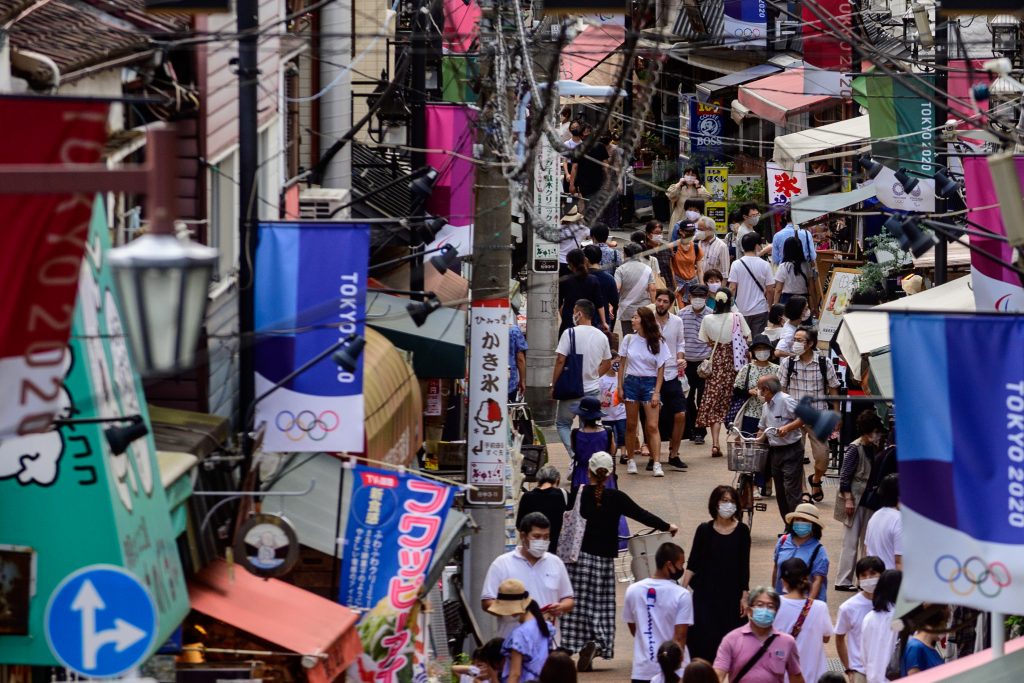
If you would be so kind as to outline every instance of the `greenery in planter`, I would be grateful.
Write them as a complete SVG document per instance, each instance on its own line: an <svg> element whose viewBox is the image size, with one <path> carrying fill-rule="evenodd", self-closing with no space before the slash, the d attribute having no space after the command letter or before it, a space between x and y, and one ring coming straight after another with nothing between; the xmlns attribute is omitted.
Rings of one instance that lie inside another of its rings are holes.
<svg viewBox="0 0 1024 683"><path fill-rule="evenodd" d="M865 239L869 248L865 250L865 255L875 254L875 261L868 261L861 268L861 273L857 282L857 292L866 293L874 291L885 292L885 280L890 274L895 273L913 262L911 255L901 248L897 239L884 229L878 236Z"/></svg>
<svg viewBox="0 0 1024 683"><path fill-rule="evenodd" d="M758 177L748 179L741 183L731 186L728 204L728 210L729 214L738 209L741 204L748 202L756 203L760 207L764 206L766 194L766 182L764 178Z"/></svg>

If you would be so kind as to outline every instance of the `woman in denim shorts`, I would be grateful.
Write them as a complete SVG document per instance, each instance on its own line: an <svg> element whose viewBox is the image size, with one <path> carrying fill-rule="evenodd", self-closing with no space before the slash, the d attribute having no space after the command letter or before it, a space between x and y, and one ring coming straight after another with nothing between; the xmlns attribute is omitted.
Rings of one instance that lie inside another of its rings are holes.
<svg viewBox="0 0 1024 683"><path fill-rule="evenodd" d="M638 447L637 428L642 404L644 408L644 415L649 452L654 462L653 475L657 477L665 476L660 461L660 440L658 428L658 420L661 401L660 396L665 364L672 358L672 354L665 343L653 312L645 307L637 310L632 319L634 334L627 335L620 347L619 393L626 400L627 424L626 442L628 459L627 474L636 474L638 470L633 456Z"/></svg>

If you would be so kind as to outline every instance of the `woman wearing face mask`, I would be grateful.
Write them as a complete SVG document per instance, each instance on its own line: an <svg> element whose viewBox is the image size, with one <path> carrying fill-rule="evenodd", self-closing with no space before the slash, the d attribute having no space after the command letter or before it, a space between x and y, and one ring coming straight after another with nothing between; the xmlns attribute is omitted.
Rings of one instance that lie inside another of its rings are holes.
<svg viewBox="0 0 1024 683"><path fill-rule="evenodd" d="M722 453L719 444L721 428L731 403L737 371L737 359L745 358L751 335L746 319L732 311L732 296L729 289L722 288L710 297L715 303L715 312L703 319L699 333L699 338L713 348L711 361L712 365L711 373L706 382L703 398L698 411L696 426L701 427L710 427L712 439L712 457L721 457ZM735 339L743 348L733 348Z"/></svg>
<svg viewBox="0 0 1024 683"><path fill-rule="evenodd" d="M699 178L696 168L687 167L679 181L667 188L666 195L669 200L671 208L671 218L670 225L674 225L682 219L689 200L705 200L711 197Z"/></svg>
<svg viewBox="0 0 1024 683"><path fill-rule="evenodd" d="M804 683L804 679L795 640L792 636L777 629L773 626L781 601L777 592L767 587L756 587L749 595L746 612L750 623L732 631L722 640L713 665L720 681L726 679L733 682L744 680L754 681L780 683Z"/></svg>
<svg viewBox="0 0 1024 683"><path fill-rule="evenodd" d="M810 586L808 565L797 557L782 563L781 576L785 591L774 624L775 628L791 635L796 639L802 671L807 680L818 681L821 674L827 670L827 664L824 645L829 642L833 634L833 629L828 607L825 602L807 597Z"/></svg>
<svg viewBox="0 0 1024 683"><path fill-rule="evenodd" d="M546 621L540 607L535 600L531 598L524 585L519 579L509 578L500 584L497 597L487 610L494 615L515 618L519 623L504 642L502 652L506 656L500 678L501 683L517 683L534 680L539 676L553 643L554 627Z"/></svg>
<svg viewBox="0 0 1024 683"><path fill-rule="evenodd" d="M737 371L734 387L734 401L741 398L747 401L742 416L738 415L734 421L739 420L739 429L747 435L753 435L757 433L764 406L764 402L757 391L758 381L764 375L778 375L779 365L772 363L772 346L767 336L762 334L753 338L750 348L752 359L749 363ZM756 474L756 480L761 492L755 494L755 498L766 495L771 481L770 471Z"/></svg>
<svg viewBox="0 0 1024 683"><path fill-rule="evenodd" d="M670 252L671 258L670 264L674 279L677 285L676 290L677 301L680 306L684 306L691 301L690 295L691 289L699 284L703 276L703 272L701 264L703 253L699 245L694 240L694 229L690 223L684 223L680 229L678 242L674 244Z"/></svg>
<svg viewBox="0 0 1024 683"><path fill-rule="evenodd" d="M827 601L827 587L826 582L830 564L827 552L820 540L822 535L822 521L817 506L811 503L800 503L794 511L786 515L787 530L779 539L775 547L772 581L777 590L781 590L781 566L787 560L798 557L804 561L810 569L810 584L809 596L815 600Z"/></svg>
<svg viewBox="0 0 1024 683"><path fill-rule="evenodd" d="M674 286L674 277L671 262L672 258L671 250L666 243L666 237L664 228L658 220L651 220L645 226L646 249L653 252L650 257L657 262L658 266L654 272L656 288L667 288L672 290Z"/></svg>
<svg viewBox="0 0 1024 683"><path fill-rule="evenodd" d="M741 626L746 618L746 601L749 578L749 562L751 541L749 528L736 517L738 494L733 486L719 485L711 493L708 503L709 521L701 523L695 531L683 584L693 590L694 624L690 629L687 644L692 658L703 658L713 662L719 644L728 632Z"/></svg>
<svg viewBox="0 0 1024 683"><path fill-rule="evenodd" d="M864 505L874 462L884 443L885 430L882 420L873 409L868 409L859 414L855 422L858 436L846 449L843 458L834 517L845 525L843 543L835 585L836 590L855 593L854 570L859 552L863 546L864 535L872 510Z"/></svg>
<svg viewBox="0 0 1024 683"><path fill-rule="evenodd" d="M811 314L806 296L796 295L789 299L785 305L785 316L787 320L780 334L778 343L775 348L775 356L780 359L792 355L800 355L805 349L801 348L797 353L792 348L793 338L797 330L805 321L810 319Z"/></svg>
<svg viewBox="0 0 1024 683"><path fill-rule="evenodd" d="M624 515L646 526L675 535L678 527L643 509L624 492L611 488L607 484L614 471L614 461L608 453L599 452L592 456L588 464L590 483L573 491L568 504L571 509L575 504L576 496L580 496L580 514L587 521L578 561L566 565L576 598L573 610L562 619L562 647L572 653L579 652L578 671L589 671L595 655L610 659L614 656L616 612L616 581L614 561L618 554L619 518Z"/></svg>

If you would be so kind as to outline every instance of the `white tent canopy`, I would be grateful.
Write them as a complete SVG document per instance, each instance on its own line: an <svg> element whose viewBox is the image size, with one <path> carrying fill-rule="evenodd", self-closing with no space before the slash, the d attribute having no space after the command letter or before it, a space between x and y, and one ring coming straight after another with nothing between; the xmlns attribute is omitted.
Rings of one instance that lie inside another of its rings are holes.
<svg viewBox="0 0 1024 683"><path fill-rule="evenodd" d="M777 137L775 143L773 160L787 170L792 169L794 164L820 152L834 148L854 144L861 144L870 138L869 116L862 116Z"/></svg>
<svg viewBox="0 0 1024 683"><path fill-rule="evenodd" d="M791 206L793 222L798 225L802 225L823 215L845 209L875 196L877 190L872 184L851 191L821 195L800 196L792 200Z"/></svg>
<svg viewBox="0 0 1024 683"><path fill-rule="evenodd" d="M881 396L892 396L892 376L888 314L872 312L846 312L843 317L843 322L837 333L836 342L853 376L859 378L863 376L864 360L868 361ZM879 305L874 309L884 311L918 311L941 310L970 312L976 310L970 275L924 291L918 294L902 298ZM924 354L928 349L921 349Z"/></svg>

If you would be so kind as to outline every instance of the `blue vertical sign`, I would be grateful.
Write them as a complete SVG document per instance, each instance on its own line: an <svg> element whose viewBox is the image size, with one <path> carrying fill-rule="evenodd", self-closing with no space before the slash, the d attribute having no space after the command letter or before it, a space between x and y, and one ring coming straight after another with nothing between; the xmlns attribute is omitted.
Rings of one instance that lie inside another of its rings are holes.
<svg viewBox="0 0 1024 683"><path fill-rule="evenodd" d="M725 116L721 106L718 102L700 102L695 95L689 95L689 116L691 158L697 161L701 167L721 161L724 154L724 140Z"/></svg>
<svg viewBox="0 0 1024 683"><path fill-rule="evenodd" d="M261 223L256 258L255 306L256 340L256 395L266 392L288 374L335 343L353 334L362 335L364 330L367 268L369 253L370 228L368 224L342 223ZM363 361L361 357L354 373L339 368L331 359L327 358L281 387L257 405L255 424L266 424L264 449L274 452L360 452L364 451Z"/></svg>

